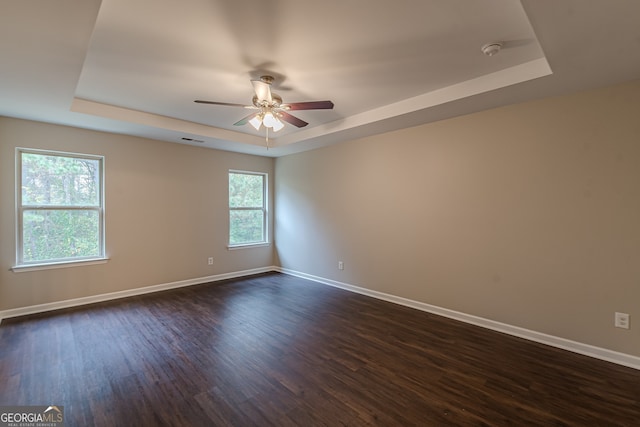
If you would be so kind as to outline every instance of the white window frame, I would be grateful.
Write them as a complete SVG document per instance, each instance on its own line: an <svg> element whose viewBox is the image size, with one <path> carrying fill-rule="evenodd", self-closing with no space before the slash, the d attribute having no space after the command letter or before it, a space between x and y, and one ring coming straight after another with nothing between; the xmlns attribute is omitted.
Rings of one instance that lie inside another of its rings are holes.
<svg viewBox="0 0 640 427"><path fill-rule="evenodd" d="M105 224L104 175L104 156L56 151L22 148L16 148L16 265L11 269L15 271L48 268L57 268L90 263L99 263L107 261L105 249ZM99 167L98 175L100 180L99 185L98 206L56 205L22 205L22 154L34 154L46 156L57 156L98 161ZM24 261L23 220L25 210L35 210L47 211L66 210L91 211L98 211L99 229L99 252L97 256L56 259L41 261Z"/></svg>
<svg viewBox="0 0 640 427"><path fill-rule="evenodd" d="M269 222L268 217L268 173L251 171L229 169L227 177L227 202L229 210L228 220L228 249L232 250L250 247L265 246L269 246L269 239L268 226ZM263 205L261 208L257 207L245 207L235 208L230 206L229 188L230 178L230 174L236 174L255 175L263 177ZM261 210L263 214L263 240L258 242L236 243L231 244L231 211L241 211L243 210L247 211L256 210Z"/></svg>

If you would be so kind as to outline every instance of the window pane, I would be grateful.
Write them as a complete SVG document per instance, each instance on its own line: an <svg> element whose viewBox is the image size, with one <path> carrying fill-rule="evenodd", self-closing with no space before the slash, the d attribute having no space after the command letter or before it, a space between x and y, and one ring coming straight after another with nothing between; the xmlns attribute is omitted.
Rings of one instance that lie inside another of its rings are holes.
<svg viewBox="0 0 640 427"><path fill-rule="evenodd" d="M23 218L23 262L36 262L83 257L95 257L100 256L100 245L99 238L100 234L99 215L98 211L72 210L25 210Z"/></svg>
<svg viewBox="0 0 640 427"><path fill-rule="evenodd" d="M78 206L100 206L99 160L28 153L22 153L22 205L29 205L50 206L55 205Z"/></svg>
<svg viewBox="0 0 640 427"><path fill-rule="evenodd" d="M246 207L261 208L263 207L264 183L264 175L259 175L236 173L229 173L229 207Z"/></svg>
<svg viewBox="0 0 640 427"><path fill-rule="evenodd" d="M261 242L264 241L263 227L264 221L262 210L244 210L238 211L232 210L230 213L230 244L240 244Z"/></svg>

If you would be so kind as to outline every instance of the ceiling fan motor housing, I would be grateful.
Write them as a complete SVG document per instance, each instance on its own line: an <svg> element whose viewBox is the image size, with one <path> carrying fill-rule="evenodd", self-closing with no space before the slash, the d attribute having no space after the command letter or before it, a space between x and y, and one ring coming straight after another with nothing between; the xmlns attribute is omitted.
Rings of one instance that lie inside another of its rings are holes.
<svg viewBox="0 0 640 427"><path fill-rule="evenodd" d="M254 95L252 101L253 105L257 107L258 108L269 107L273 107L278 108L282 103L282 98L278 95L274 93L271 94L272 99L272 103L269 103L264 100L259 100L257 95Z"/></svg>

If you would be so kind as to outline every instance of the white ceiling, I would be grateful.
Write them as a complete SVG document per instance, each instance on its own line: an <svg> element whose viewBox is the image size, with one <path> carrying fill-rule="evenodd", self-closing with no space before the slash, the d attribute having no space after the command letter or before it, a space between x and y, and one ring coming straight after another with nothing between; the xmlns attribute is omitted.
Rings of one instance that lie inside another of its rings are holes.
<svg viewBox="0 0 640 427"><path fill-rule="evenodd" d="M395 0L317 0L25 0L0 2L0 115L28 119L267 156L279 156L369 135L526 100L628 81L640 77L640 0ZM249 126L237 127L232 124L249 113L246 109L193 103L196 98L249 105L254 92L249 81L267 73L277 78L272 89L287 102L333 100L334 110L294 111L295 115L311 124L301 129L288 125L273 137L266 151L264 134ZM484 43L503 41L504 49L492 58L482 54L480 48ZM184 142L183 137L204 142Z"/></svg>

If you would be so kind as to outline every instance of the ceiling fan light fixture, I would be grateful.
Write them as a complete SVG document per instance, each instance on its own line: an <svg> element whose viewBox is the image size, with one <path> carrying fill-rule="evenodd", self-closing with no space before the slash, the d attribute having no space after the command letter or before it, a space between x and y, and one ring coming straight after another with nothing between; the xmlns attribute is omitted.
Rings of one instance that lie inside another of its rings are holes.
<svg viewBox="0 0 640 427"><path fill-rule="evenodd" d="M262 119L260 114L256 115L248 122L257 130L259 130L262 124Z"/></svg>
<svg viewBox="0 0 640 427"><path fill-rule="evenodd" d="M265 127L272 128L274 127L277 122L277 120L271 111L267 111L264 115L262 121Z"/></svg>
<svg viewBox="0 0 640 427"><path fill-rule="evenodd" d="M274 118L275 122L273 126L274 133L284 128L284 124L277 118Z"/></svg>

